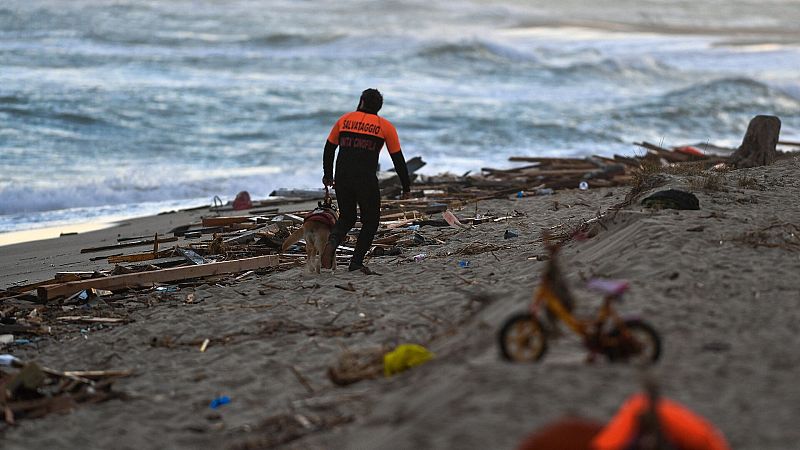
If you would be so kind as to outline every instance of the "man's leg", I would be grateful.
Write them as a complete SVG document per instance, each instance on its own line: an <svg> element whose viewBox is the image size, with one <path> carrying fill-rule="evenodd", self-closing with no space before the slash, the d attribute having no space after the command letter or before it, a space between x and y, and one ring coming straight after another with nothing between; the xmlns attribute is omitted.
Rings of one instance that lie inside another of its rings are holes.
<svg viewBox="0 0 800 450"><path fill-rule="evenodd" d="M336 194L339 211L339 217L332 230L328 242L322 252L321 257L321 267L325 269L331 269L333 265L336 249L356 222L357 206L357 199L355 193L347 187L345 183L337 183L336 188Z"/></svg>
<svg viewBox="0 0 800 450"><path fill-rule="evenodd" d="M374 181L370 180L363 189L358 192L358 205L360 209L360 217L362 225L357 241L353 258L351 259L349 270L357 270L362 268L365 255L369 251L378 228L380 219L380 190L376 178Z"/></svg>

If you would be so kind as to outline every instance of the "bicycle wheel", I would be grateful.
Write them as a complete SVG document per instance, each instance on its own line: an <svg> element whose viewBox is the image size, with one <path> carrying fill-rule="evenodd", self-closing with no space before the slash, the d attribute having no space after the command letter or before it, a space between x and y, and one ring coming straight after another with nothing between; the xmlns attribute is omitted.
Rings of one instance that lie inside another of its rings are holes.
<svg viewBox="0 0 800 450"><path fill-rule="evenodd" d="M509 361L520 362L531 362L538 361L545 353L547 349L547 342L545 334L537 318L529 313L519 313L506 320L498 335L501 354L503 358Z"/></svg>
<svg viewBox="0 0 800 450"><path fill-rule="evenodd" d="M653 327L643 321L636 319L631 319L623 321L624 332L619 328L614 328L608 336L618 339L616 345L608 350L606 354L609 360L614 362L625 361L642 364L651 364L659 359L661 351L661 341L660 337Z"/></svg>

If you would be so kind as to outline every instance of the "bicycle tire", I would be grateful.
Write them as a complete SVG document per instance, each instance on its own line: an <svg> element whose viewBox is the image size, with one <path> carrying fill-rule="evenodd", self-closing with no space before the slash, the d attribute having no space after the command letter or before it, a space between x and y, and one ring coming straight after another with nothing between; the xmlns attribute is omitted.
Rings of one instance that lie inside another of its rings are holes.
<svg viewBox="0 0 800 450"><path fill-rule="evenodd" d="M614 362L629 361L635 357L645 354L645 359L637 358L641 363L650 364L655 363L660 357L662 344L660 336L656 330L646 322L638 319L629 319L622 322L629 335L635 339L634 343L643 348L632 348L632 346L624 341L620 341L620 344L606 351L606 355L610 361ZM609 334L610 337L617 338L621 338L621 332L619 328L615 328Z"/></svg>
<svg viewBox="0 0 800 450"><path fill-rule="evenodd" d="M530 313L518 313L506 320L498 334L498 338L501 355L503 359L514 362L534 362L539 360L543 357L547 350L547 337L538 319Z"/></svg>

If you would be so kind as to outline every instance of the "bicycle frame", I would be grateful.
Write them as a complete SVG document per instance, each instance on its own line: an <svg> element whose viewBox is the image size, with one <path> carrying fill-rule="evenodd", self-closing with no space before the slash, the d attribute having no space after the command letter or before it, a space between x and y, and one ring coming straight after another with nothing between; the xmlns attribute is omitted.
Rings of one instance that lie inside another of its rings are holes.
<svg viewBox="0 0 800 450"><path fill-rule="evenodd" d="M542 282L535 292L534 298L531 307L531 313L536 316L543 303L545 308L553 313L560 321L564 323L572 330L581 337L587 338L593 325L597 331L607 320L611 319L616 323L620 323L621 320L612 307L610 302L616 297L612 296L604 297L603 302L595 318L588 320L578 318L565 308L561 300L556 294L552 288L549 280L544 277Z"/></svg>

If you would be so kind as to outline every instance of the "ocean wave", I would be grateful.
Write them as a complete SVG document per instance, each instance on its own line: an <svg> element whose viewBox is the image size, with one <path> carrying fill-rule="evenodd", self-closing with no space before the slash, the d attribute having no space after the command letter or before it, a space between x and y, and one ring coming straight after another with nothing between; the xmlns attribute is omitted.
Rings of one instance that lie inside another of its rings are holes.
<svg viewBox="0 0 800 450"><path fill-rule="evenodd" d="M4 96L0 96L0 105L11 105L22 104L27 103L27 99L23 97L12 95L6 95Z"/></svg>
<svg viewBox="0 0 800 450"><path fill-rule="evenodd" d="M94 126L97 125L111 125L109 122L102 118L94 116L89 114L77 112L68 112L54 111L42 109L7 106L2 106L3 103L0 99L0 113L5 113L11 116L15 116L29 120L33 118L58 121L65 124ZM24 104L25 102L21 100L16 103L7 102L7 104Z"/></svg>
<svg viewBox="0 0 800 450"><path fill-rule="evenodd" d="M800 100L795 98L764 83L750 78L736 77L717 79L709 82L695 84L686 88L670 92L662 96L655 104L663 108L680 114L685 112L693 114L712 113L717 111L736 112L744 112L748 110L759 109L777 115L794 115L800 107Z"/></svg>
<svg viewBox="0 0 800 450"><path fill-rule="evenodd" d="M684 140L738 138L743 134L749 120L754 116L760 114L776 115L787 120L787 125L795 123L800 104L799 100L764 83L748 78L736 77L712 80L677 89L628 107L615 109L606 113L609 124L608 128L631 140L661 137ZM632 135L631 130L635 130L637 136Z"/></svg>
<svg viewBox="0 0 800 450"><path fill-rule="evenodd" d="M413 55L427 62L436 61L438 68L444 61L455 67L460 63L479 64L483 63L492 68L515 73L528 72L534 75L573 80L634 80L655 81L668 77L672 80L686 76L681 72L676 72L674 68L652 56L622 57L599 57L595 54L587 58L585 54L572 55L568 52L555 54L551 51L535 48L523 51L515 47L486 40L471 40L459 42L443 42L422 44Z"/></svg>
<svg viewBox="0 0 800 450"><path fill-rule="evenodd" d="M592 62L578 62L569 64L565 66L548 66L547 70L557 76L581 79L590 79L594 80L598 78L609 79L622 79L626 80L639 79L653 80L666 76L673 78L682 74L676 74L674 69L652 57L640 57L635 59L627 58L605 58Z"/></svg>
<svg viewBox="0 0 800 450"><path fill-rule="evenodd" d="M256 46L266 46L270 47L277 46L282 47L313 46L331 43L337 41L346 37L347 35L343 33L327 33L309 34L287 33L275 33L268 35L251 37L238 41L239 44L250 44Z"/></svg>
<svg viewBox="0 0 800 450"><path fill-rule="evenodd" d="M99 44L120 44L136 46L153 46L181 48L186 47L200 47L219 46L223 47L240 46L259 48L275 48L280 49L329 44L347 36L341 33L297 33L279 32L261 35L232 34L217 32L165 31L149 34L124 33L88 31L83 34L83 38Z"/></svg>
<svg viewBox="0 0 800 450"><path fill-rule="evenodd" d="M475 61L498 62L519 62L524 61L537 62L538 58L534 55L524 53L511 47L488 41L482 40L469 40L457 42L439 42L429 43L420 47L416 52L416 56L425 59L431 59L435 60L446 59L455 59Z"/></svg>

